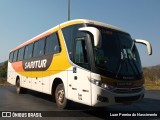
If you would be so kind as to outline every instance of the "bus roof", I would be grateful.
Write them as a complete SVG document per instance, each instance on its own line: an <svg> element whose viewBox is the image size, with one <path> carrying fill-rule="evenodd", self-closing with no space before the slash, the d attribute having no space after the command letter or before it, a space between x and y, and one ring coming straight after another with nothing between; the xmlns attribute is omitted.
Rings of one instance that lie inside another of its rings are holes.
<svg viewBox="0 0 160 120"><path fill-rule="evenodd" d="M126 33L129 33L125 31L120 28L110 24L108 24L101 22L92 20L82 19L76 19L74 20L68 21L61 24L60 23L61 28L68 26L73 24L82 23L90 24L100 26L112 29Z"/></svg>
<svg viewBox="0 0 160 120"><path fill-rule="evenodd" d="M49 35L57 30L58 30L59 27L62 28L66 27L71 25L84 23L89 24L100 26L101 26L113 29L119 31L127 33L127 32L115 26L101 22L91 20L83 19L74 19L76 20L71 20L63 23L46 31L41 34L40 34L35 37L34 37L31 39L18 46L12 50L10 51L13 51L23 47L40 39L44 37Z"/></svg>

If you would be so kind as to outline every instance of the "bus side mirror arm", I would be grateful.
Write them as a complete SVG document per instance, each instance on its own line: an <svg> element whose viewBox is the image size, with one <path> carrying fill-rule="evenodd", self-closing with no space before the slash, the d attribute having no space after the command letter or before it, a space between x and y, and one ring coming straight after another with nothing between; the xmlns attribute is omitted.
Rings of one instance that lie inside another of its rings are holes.
<svg viewBox="0 0 160 120"><path fill-rule="evenodd" d="M136 43L140 43L146 45L148 52L149 55L152 55L152 47L150 43L148 41L140 39L134 39L135 44Z"/></svg>
<svg viewBox="0 0 160 120"><path fill-rule="evenodd" d="M101 46L101 39L102 39L100 31L96 28L94 27L81 27L83 28L79 28L78 30L84 32L88 32L92 34L94 39L94 46L98 48L102 47Z"/></svg>

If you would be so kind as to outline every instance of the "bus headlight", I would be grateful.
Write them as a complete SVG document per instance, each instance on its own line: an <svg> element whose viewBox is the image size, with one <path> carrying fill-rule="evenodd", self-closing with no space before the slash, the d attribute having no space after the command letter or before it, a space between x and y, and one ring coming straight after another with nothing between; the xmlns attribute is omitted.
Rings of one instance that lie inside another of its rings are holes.
<svg viewBox="0 0 160 120"><path fill-rule="evenodd" d="M101 81L93 79L92 78L91 83L92 83L98 86L101 86Z"/></svg>
<svg viewBox="0 0 160 120"><path fill-rule="evenodd" d="M106 89L107 88L108 88L107 84L103 83L102 82L101 87Z"/></svg>
<svg viewBox="0 0 160 120"><path fill-rule="evenodd" d="M91 83L95 84L95 85L108 90L113 90L115 88L111 86L106 84L107 83L102 83L102 81L93 79L92 78Z"/></svg>

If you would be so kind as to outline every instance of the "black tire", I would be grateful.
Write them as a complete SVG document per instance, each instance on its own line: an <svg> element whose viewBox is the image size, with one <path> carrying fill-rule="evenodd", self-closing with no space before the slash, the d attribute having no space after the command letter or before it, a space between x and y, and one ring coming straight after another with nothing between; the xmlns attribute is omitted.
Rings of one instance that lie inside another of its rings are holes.
<svg viewBox="0 0 160 120"><path fill-rule="evenodd" d="M62 84L58 84L56 88L55 95L55 99L56 103L59 108L65 109L69 107L69 100L67 100L67 98L65 96L65 92L64 85Z"/></svg>
<svg viewBox="0 0 160 120"><path fill-rule="evenodd" d="M27 89L21 87L20 84L20 80L19 78L16 82L16 90L17 94L23 94L27 92Z"/></svg>

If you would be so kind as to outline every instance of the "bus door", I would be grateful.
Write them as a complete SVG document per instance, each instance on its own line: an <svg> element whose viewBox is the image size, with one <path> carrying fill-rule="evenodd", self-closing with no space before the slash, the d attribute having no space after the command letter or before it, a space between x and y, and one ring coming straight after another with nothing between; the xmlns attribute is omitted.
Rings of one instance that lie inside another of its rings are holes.
<svg viewBox="0 0 160 120"><path fill-rule="evenodd" d="M86 43L86 38L84 37L80 38L77 38L75 42L75 46L74 53L75 57L74 62L76 65L75 65L71 68L72 70L68 72L68 86L69 84L68 93L68 97L72 99L74 101L85 104L90 105L91 105L91 85L90 81L91 73L89 69L89 60L87 49L88 49Z"/></svg>

